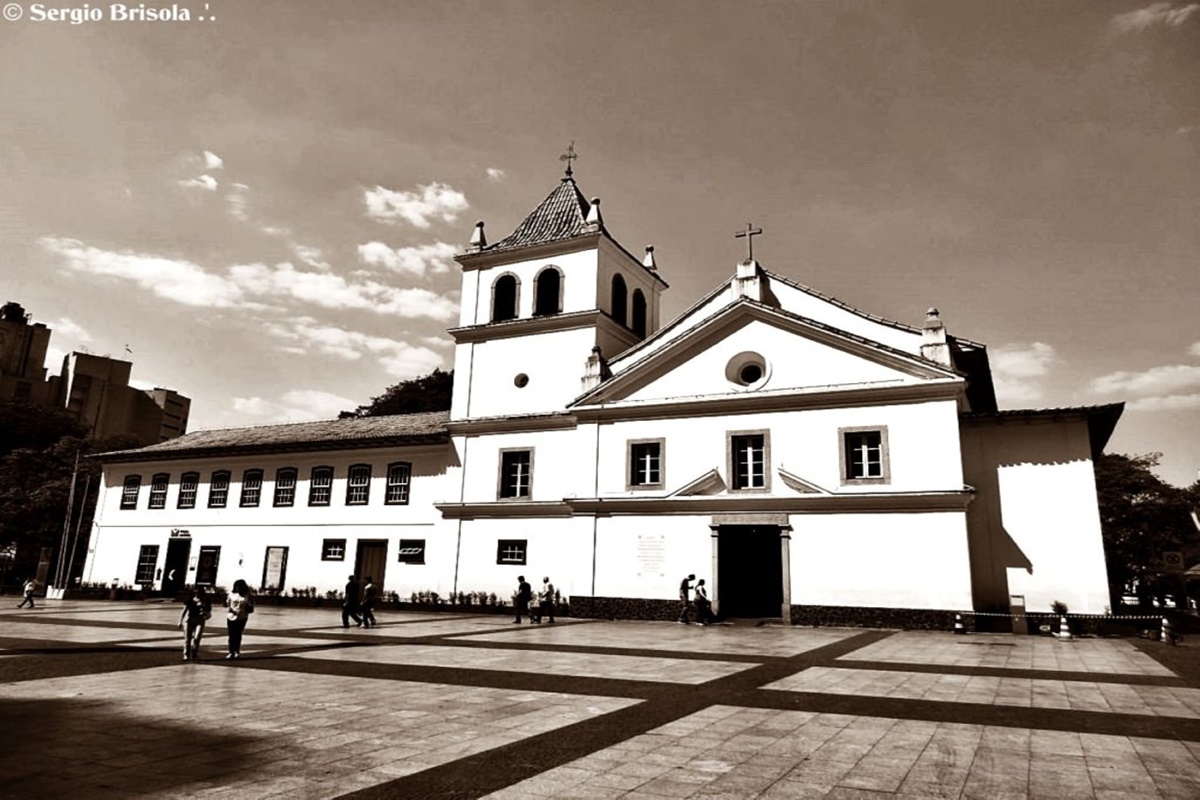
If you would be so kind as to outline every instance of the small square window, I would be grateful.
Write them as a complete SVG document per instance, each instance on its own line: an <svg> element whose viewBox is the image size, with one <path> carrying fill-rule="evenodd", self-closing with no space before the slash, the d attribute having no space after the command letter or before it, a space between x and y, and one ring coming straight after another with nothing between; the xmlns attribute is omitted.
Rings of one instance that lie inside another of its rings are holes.
<svg viewBox="0 0 1200 800"><path fill-rule="evenodd" d="M295 468L279 468L276 474L273 506L278 507L290 507L294 505L296 485L298 474Z"/></svg>
<svg viewBox="0 0 1200 800"><path fill-rule="evenodd" d="M154 582L159 549L159 545L143 545L140 549L135 578L136 583L142 585Z"/></svg>
<svg viewBox="0 0 1200 800"><path fill-rule="evenodd" d="M197 497L199 481L199 472L186 472L181 477L180 486L177 504L177 508L182 509L190 509L195 507Z"/></svg>
<svg viewBox="0 0 1200 800"><path fill-rule="evenodd" d="M842 466L842 482L848 484L882 484L890 481L890 474L887 432L886 426L869 428L843 428L839 430Z"/></svg>
<svg viewBox="0 0 1200 800"><path fill-rule="evenodd" d="M333 475L333 469L329 467L313 467L311 472L310 483L309 506L328 506L331 502L331 494Z"/></svg>
<svg viewBox="0 0 1200 800"><path fill-rule="evenodd" d="M498 496L502 499L529 499L531 495L533 453L530 449L500 451L500 470Z"/></svg>
<svg viewBox="0 0 1200 800"><path fill-rule="evenodd" d="M230 480L230 473L226 471L213 472L210 483L208 508L225 508L228 500L228 492Z"/></svg>
<svg viewBox="0 0 1200 800"><path fill-rule="evenodd" d="M371 474L371 465L359 464L350 467L347 482L346 505L368 505Z"/></svg>
<svg viewBox="0 0 1200 800"><path fill-rule="evenodd" d="M322 549L322 561L344 561L345 557L347 540L343 539L324 539Z"/></svg>
<svg viewBox="0 0 1200 800"><path fill-rule="evenodd" d="M654 440L635 440L628 442L627 489L660 489L663 485L663 461L664 439Z"/></svg>
<svg viewBox="0 0 1200 800"><path fill-rule="evenodd" d="M388 470L385 503L390 505L397 504L407 504L409 500L409 492L411 480L411 465L407 463L395 463L389 465Z"/></svg>
<svg viewBox="0 0 1200 800"><path fill-rule="evenodd" d="M263 471L259 469L246 470L243 474L240 503L240 507L258 507L260 500L263 475Z"/></svg>
<svg viewBox="0 0 1200 800"><path fill-rule="evenodd" d="M414 564L425 564L425 549L426 541L423 539L399 539L398 556L399 563Z"/></svg>
<svg viewBox="0 0 1200 800"><path fill-rule="evenodd" d="M125 477L120 504L120 509L125 510L136 510L141 479L141 475L129 475Z"/></svg>
<svg viewBox="0 0 1200 800"><path fill-rule="evenodd" d="M153 476L149 497L148 508L153 509L165 509L167 494L170 477L168 473L158 473Z"/></svg>
<svg viewBox="0 0 1200 800"><path fill-rule="evenodd" d="M497 564L506 565L525 565L527 554L527 540L499 540L497 548Z"/></svg>

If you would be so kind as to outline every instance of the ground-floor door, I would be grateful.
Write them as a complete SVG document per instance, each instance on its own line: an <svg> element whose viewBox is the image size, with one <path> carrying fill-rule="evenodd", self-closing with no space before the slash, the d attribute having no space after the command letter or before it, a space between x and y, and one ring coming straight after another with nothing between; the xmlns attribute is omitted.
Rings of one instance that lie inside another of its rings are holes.
<svg viewBox="0 0 1200 800"><path fill-rule="evenodd" d="M191 544L191 540L187 538L171 538L168 542L162 576L162 592L169 597L178 593L188 581L188 566Z"/></svg>
<svg viewBox="0 0 1200 800"><path fill-rule="evenodd" d="M782 614L783 589L780 527L776 525L720 525L718 532L717 598L721 616L738 618L755 617L778 618Z"/></svg>
<svg viewBox="0 0 1200 800"><path fill-rule="evenodd" d="M263 573L260 590L265 592L269 587L282 595L285 588L288 551L289 547L277 546L271 546L266 548Z"/></svg>
<svg viewBox="0 0 1200 800"><path fill-rule="evenodd" d="M215 584L217 575L221 548L217 546L201 546L196 570L195 585L211 586Z"/></svg>
<svg viewBox="0 0 1200 800"><path fill-rule="evenodd" d="M368 577L381 592L384 585L387 557L387 540L367 539L359 539L357 547L356 568L356 574L364 586Z"/></svg>

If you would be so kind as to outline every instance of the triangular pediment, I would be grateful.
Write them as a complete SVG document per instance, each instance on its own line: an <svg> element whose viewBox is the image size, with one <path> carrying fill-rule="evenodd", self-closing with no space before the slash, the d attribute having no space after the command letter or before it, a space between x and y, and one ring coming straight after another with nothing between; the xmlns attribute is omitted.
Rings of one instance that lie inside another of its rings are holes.
<svg viewBox="0 0 1200 800"><path fill-rule="evenodd" d="M749 300L739 300L712 315L669 343L622 367L614 377L576 401L575 406L626 401L639 403L737 395L755 392L773 394L819 390L839 390L919 384L932 380L960 378L953 370L880 343L873 342L789 312Z"/></svg>

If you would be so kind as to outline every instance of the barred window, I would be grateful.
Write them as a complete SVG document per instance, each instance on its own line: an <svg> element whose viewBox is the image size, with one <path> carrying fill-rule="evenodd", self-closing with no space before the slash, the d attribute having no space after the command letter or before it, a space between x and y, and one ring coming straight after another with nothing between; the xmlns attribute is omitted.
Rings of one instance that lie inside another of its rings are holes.
<svg viewBox="0 0 1200 800"><path fill-rule="evenodd" d="M518 565L525 565L527 556L527 540L503 540L498 540L497 555L497 564Z"/></svg>
<svg viewBox="0 0 1200 800"><path fill-rule="evenodd" d="M231 475L229 471L218 471L213 473L210 481L208 507L211 508L222 508L226 507L228 496L228 492Z"/></svg>
<svg viewBox="0 0 1200 800"><path fill-rule="evenodd" d="M260 503L263 472L261 469L252 469L244 471L242 481L240 504L241 507L257 507Z"/></svg>
<svg viewBox="0 0 1200 800"><path fill-rule="evenodd" d="M298 474L296 468L279 468L276 473L273 506L278 507L289 507L294 505L296 485Z"/></svg>
<svg viewBox="0 0 1200 800"><path fill-rule="evenodd" d="M136 571L135 582L139 584L143 584L152 583L155 579L155 573L159 549L159 545L141 545Z"/></svg>
<svg viewBox="0 0 1200 800"><path fill-rule="evenodd" d="M414 564L425 564L425 553L426 541L423 539L399 539L398 556L399 563Z"/></svg>
<svg viewBox="0 0 1200 800"><path fill-rule="evenodd" d="M371 473L371 465L361 464L350 466L348 474L346 500L346 505L363 505L368 504Z"/></svg>
<svg viewBox="0 0 1200 800"><path fill-rule="evenodd" d="M196 503L199 481L200 476L198 472L185 472L181 477L177 508L182 509L190 509L195 507Z"/></svg>
<svg viewBox="0 0 1200 800"><path fill-rule="evenodd" d="M148 508L153 509L161 509L165 508L170 477L168 473L158 473L153 475L149 497Z"/></svg>
<svg viewBox="0 0 1200 800"><path fill-rule="evenodd" d="M312 468L310 477L309 506L330 506L333 475L332 467L321 466Z"/></svg>
<svg viewBox="0 0 1200 800"><path fill-rule="evenodd" d="M409 500L409 493L411 477L411 465L405 461L388 465L387 486L385 500L385 504L407 504Z"/></svg>
<svg viewBox="0 0 1200 800"><path fill-rule="evenodd" d="M327 561L343 561L345 558L346 544L347 540L343 539L324 539L322 549L322 560Z"/></svg>
<svg viewBox="0 0 1200 800"><path fill-rule="evenodd" d="M132 510L136 509L141 479L141 475L128 475L125 477L120 504L120 509L125 510Z"/></svg>

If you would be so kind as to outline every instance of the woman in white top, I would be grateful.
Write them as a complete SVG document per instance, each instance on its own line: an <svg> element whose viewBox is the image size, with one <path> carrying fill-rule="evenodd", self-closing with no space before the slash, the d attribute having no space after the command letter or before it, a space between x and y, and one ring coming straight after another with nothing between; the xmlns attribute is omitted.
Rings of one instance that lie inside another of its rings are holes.
<svg viewBox="0 0 1200 800"><path fill-rule="evenodd" d="M247 583L243 579L239 579L233 584L233 589L227 598L228 614L227 613L228 645L229 652L226 658L231 659L239 658L241 654L241 644L244 630L249 616L254 610L251 592Z"/></svg>

